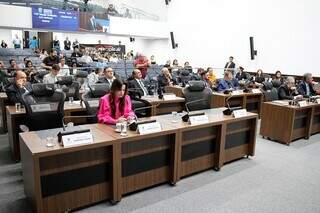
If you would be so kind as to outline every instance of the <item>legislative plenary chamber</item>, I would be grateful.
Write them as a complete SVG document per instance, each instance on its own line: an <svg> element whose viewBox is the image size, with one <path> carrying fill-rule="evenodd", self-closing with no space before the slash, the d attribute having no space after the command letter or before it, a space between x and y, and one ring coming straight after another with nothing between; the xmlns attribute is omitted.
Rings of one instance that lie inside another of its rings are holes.
<svg viewBox="0 0 320 213"><path fill-rule="evenodd" d="M320 2L310 0L255 1L241 0L210 1L156 0L62 0L0 0L0 213L64 213L68 212L91 213L105 212L160 213L234 213L294 213L320 213L320 75L318 71L318 50L320 46L318 25Z"/></svg>

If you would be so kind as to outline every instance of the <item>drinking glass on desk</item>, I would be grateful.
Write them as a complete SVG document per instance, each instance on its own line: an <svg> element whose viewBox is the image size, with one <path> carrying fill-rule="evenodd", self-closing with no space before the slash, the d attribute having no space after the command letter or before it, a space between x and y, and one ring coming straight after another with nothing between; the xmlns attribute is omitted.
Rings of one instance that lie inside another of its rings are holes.
<svg viewBox="0 0 320 213"><path fill-rule="evenodd" d="M121 131L120 135L123 136L127 136L127 124L128 123L125 122L121 123Z"/></svg>
<svg viewBox="0 0 320 213"><path fill-rule="evenodd" d="M55 141L55 137L51 136L50 136L46 138L46 147L51 148L49 147L54 147L55 146L54 139Z"/></svg>
<svg viewBox="0 0 320 213"><path fill-rule="evenodd" d="M173 111L172 114L173 119L172 122L174 123L178 122L178 113L175 111Z"/></svg>
<svg viewBox="0 0 320 213"><path fill-rule="evenodd" d="M69 104L73 104L74 98L73 97L69 97Z"/></svg>
<svg viewBox="0 0 320 213"><path fill-rule="evenodd" d="M16 112L20 112L21 110L21 103L15 103L15 106Z"/></svg>

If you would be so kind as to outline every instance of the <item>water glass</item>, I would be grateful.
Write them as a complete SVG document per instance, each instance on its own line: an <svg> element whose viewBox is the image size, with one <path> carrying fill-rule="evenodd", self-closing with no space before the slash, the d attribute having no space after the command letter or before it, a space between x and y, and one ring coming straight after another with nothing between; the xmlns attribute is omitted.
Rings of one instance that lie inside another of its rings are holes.
<svg viewBox="0 0 320 213"><path fill-rule="evenodd" d="M55 146L54 141L54 137L50 137L52 136L46 138L46 140L47 143L46 144L47 147L54 147Z"/></svg>
<svg viewBox="0 0 320 213"><path fill-rule="evenodd" d="M72 104L73 104L74 98L73 97L69 97L69 103Z"/></svg>
<svg viewBox="0 0 320 213"><path fill-rule="evenodd" d="M174 123L178 122L178 113L175 111L173 111L172 114L173 119L172 122Z"/></svg>
<svg viewBox="0 0 320 213"><path fill-rule="evenodd" d="M125 123L121 123L121 134L119 135L123 136L126 136L127 134L127 123L123 122Z"/></svg>
<svg viewBox="0 0 320 213"><path fill-rule="evenodd" d="M20 112L21 110L21 103L15 103L15 106L16 112Z"/></svg>

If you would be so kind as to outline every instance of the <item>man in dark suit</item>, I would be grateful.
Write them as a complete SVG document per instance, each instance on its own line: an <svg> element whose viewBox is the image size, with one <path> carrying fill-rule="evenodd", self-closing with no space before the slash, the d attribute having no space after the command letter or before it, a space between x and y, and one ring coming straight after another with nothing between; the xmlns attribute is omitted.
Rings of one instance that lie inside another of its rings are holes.
<svg viewBox="0 0 320 213"><path fill-rule="evenodd" d="M278 90L278 95L280 100L287 100L300 99L304 96L298 94L298 93L295 86L295 79L293 77L289 76L286 81L285 84L280 86Z"/></svg>
<svg viewBox="0 0 320 213"><path fill-rule="evenodd" d="M19 70L18 70L15 75L15 82L6 89L6 93L10 102L14 104L15 103L19 103L24 104L23 100L22 99L22 95L28 92L32 91L31 83L27 82L27 76L23 71Z"/></svg>
<svg viewBox="0 0 320 213"><path fill-rule="evenodd" d="M235 66L236 66L234 62L233 61L234 57L233 59L233 56L230 56L229 58L229 62L227 62L224 68L225 68L225 71L231 71L234 76L235 73Z"/></svg>
<svg viewBox="0 0 320 213"><path fill-rule="evenodd" d="M303 76L303 81L299 84L298 89L299 94L302 95L307 98L307 97L314 96L314 95L319 94L319 92L314 90L313 85L313 78L311 73L305 73Z"/></svg>
<svg viewBox="0 0 320 213"><path fill-rule="evenodd" d="M100 79L99 80L97 83L103 83L108 84L111 89L111 86L113 82L116 78L114 75L113 69L110 67L106 67L103 72L103 77Z"/></svg>
<svg viewBox="0 0 320 213"><path fill-rule="evenodd" d="M134 69L132 73L132 81L131 79L128 83L128 87L130 96L131 96L135 97L136 95L140 96L140 97L149 95L148 89L147 88L143 82L142 79L142 74L140 70L138 69Z"/></svg>

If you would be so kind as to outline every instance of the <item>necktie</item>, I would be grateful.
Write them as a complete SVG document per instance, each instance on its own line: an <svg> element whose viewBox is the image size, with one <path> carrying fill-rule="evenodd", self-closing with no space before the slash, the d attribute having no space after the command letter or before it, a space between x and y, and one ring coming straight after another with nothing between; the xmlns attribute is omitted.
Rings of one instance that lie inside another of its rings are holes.
<svg viewBox="0 0 320 213"><path fill-rule="evenodd" d="M141 80L138 80L140 86L144 93L144 95L145 97L148 93Z"/></svg>

